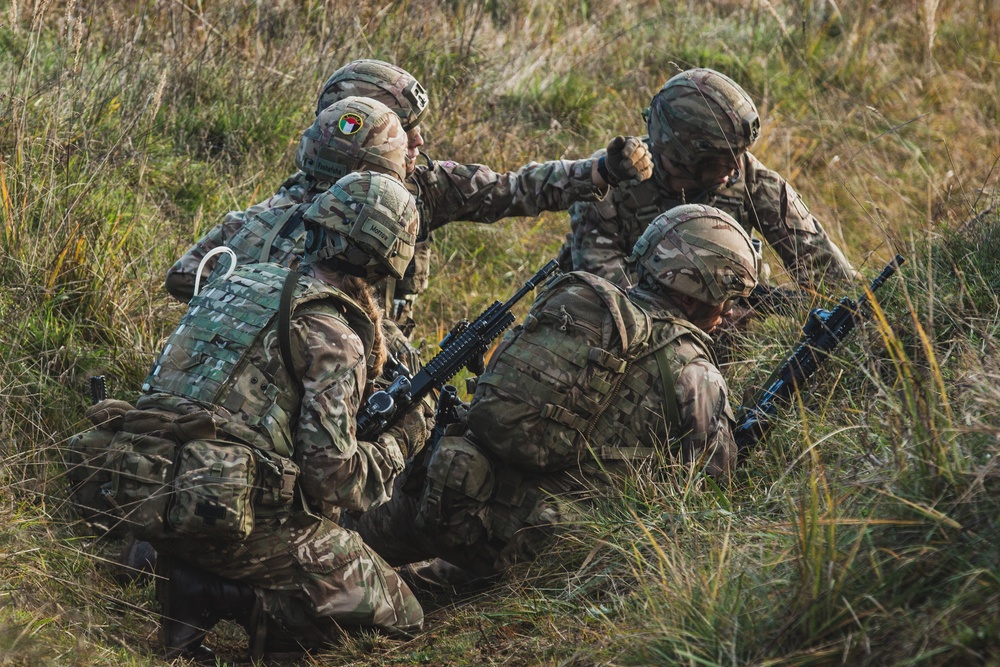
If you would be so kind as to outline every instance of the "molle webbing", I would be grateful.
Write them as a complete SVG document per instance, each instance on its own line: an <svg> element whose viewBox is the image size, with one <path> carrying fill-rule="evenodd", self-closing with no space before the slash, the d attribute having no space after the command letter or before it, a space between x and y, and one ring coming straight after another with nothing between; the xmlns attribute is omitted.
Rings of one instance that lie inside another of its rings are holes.
<svg viewBox="0 0 1000 667"><path fill-rule="evenodd" d="M143 387L144 393L163 392L192 399L204 405L221 407L231 415L221 429L261 449L288 455L291 449L286 434L291 432L290 423L299 401L298 383L285 369L281 359L275 358L264 363L263 338L277 317L283 282L289 270L271 263L240 267L230 280L212 283L206 291L192 299L191 306L158 358ZM339 295L337 290L317 281L300 276L290 308L310 300Z"/></svg>
<svg viewBox="0 0 1000 667"><path fill-rule="evenodd" d="M302 221L301 206L293 204L265 210L249 217L226 244L236 253L238 266L266 262L274 263L294 268L298 263L304 248L305 227ZM227 260L219 260L208 281L208 283L220 277L229 265Z"/></svg>
<svg viewBox="0 0 1000 667"><path fill-rule="evenodd" d="M632 449L645 455L652 453L652 448L662 445L669 429L679 428L681 421L677 401L675 381L675 373L697 357L678 357L674 343L677 339L695 333L697 340L704 341L704 335L678 320L671 320L672 326L663 326L667 323L660 319L656 324L649 348L638 358L631 363L621 387L606 410L595 423L590 441L601 446L596 452L598 458L628 458L625 454ZM657 403L663 411L655 414L641 408L641 400L655 394L660 398ZM607 452L619 448L625 449L614 456L608 456ZM696 356L710 355L707 348Z"/></svg>
<svg viewBox="0 0 1000 667"><path fill-rule="evenodd" d="M187 397L203 403L215 404L239 362L266 328L277 312L281 285L272 279L273 285L267 284L273 273L252 266L236 274L228 281L211 283L208 289L193 298L188 311L162 351L143 387L143 392L162 391Z"/></svg>

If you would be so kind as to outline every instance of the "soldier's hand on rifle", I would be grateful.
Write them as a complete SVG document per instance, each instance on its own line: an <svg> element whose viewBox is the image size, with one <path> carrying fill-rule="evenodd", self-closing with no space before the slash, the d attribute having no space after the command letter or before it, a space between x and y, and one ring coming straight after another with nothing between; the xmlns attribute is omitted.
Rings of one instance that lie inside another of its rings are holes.
<svg viewBox="0 0 1000 667"><path fill-rule="evenodd" d="M617 136L607 145L607 154L598 160L597 169L599 175L607 184L614 186L623 181L635 179L640 181L649 178L652 174L653 166L651 153L643 141L636 137L629 137Z"/></svg>
<svg viewBox="0 0 1000 667"><path fill-rule="evenodd" d="M434 414L433 406L429 405L429 401L418 401L388 432L400 442L403 448L406 458L410 458L417 454L424 447L433 426Z"/></svg>

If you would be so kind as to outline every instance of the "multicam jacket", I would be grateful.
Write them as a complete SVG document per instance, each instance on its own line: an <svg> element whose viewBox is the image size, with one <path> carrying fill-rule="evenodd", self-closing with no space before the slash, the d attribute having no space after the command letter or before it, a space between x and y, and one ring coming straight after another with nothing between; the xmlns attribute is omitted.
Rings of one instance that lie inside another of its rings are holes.
<svg viewBox="0 0 1000 667"><path fill-rule="evenodd" d="M684 203L711 205L728 213L749 233L755 228L775 250L788 270L800 284L809 285L827 279L843 280L852 276L853 269L841 250L833 243L816 218L811 214L800 196L778 173L768 169L749 152L744 155L737 176L724 185L701 192L675 192L666 188L661 164L655 163L653 176L645 181L625 183L611 190L611 195L600 201L576 203L570 207L571 231L563 255L570 250L572 269L594 273L624 286L635 284L635 273L624 263L635 243L652 220L664 211Z"/></svg>
<svg viewBox="0 0 1000 667"><path fill-rule="evenodd" d="M603 194L594 187L591 176L592 159L564 160L528 164L517 171L499 174L482 165L465 165L450 161L431 161L419 166L407 180L407 187L417 200L421 223L420 239L426 239L431 231L453 221L462 220L491 223L508 216L532 216L546 210L565 210L574 201L594 200ZM316 182L300 172L288 179L274 196L242 212L232 211L171 267L166 277L166 289L183 302L191 298L199 263L210 250L221 245L234 246L243 261L259 261L258 253L247 252L248 242L259 242L259 233L248 239L243 228L251 217L270 209L309 202L319 193ZM423 292L427 286L430 253L428 243L418 243L411 269L396 290L396 297ZM206 264L202 277L205 282L220 259L213 256ZM282 232L283 237L296 238L296 230L288 229ZM290 220L288 224L301 224L300 220ZM272 261L282 261L280 257L272 256Z"/></svg>
<svg viewBox="0 0 1000 667"><path fill-rule="evenodd" d="M321 280L305 276L298 277L292 300L289 340L291 374L280 349L278 311L280 293L289 269L268 263L239 268L229 280L214 283L192 300L190 308L156 360L143 388L142 408L169 408L175 396L195 401L213 413L219 431L226 437L252 445L263 452L292 457L300 470L299 485L315 510L328 517L337 517L341 508L365 510L389 499L394 477L404 468L404 447L388 431L374 443L355 439L355 418L366 382L366 360L373 341L373 325L354 300Z"/></svg>

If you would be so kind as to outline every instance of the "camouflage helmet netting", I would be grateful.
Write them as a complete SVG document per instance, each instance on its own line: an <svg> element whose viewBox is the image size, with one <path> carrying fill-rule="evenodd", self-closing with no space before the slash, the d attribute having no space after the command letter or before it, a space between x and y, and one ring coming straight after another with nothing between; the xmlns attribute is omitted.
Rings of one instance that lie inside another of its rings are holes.
<svg viewBox="0 0 1000 667"><path fill-rule="evenodd" d="M750 238L738 223L726 213L713 207L691 203L673 208L654 219L638 240L628 261L635 263L640 282L647 278L672 290L711 305L718 305L737 296L748 296L756 284L759 267L759 255L755 252Z"/></svg>
<svg viewBox="0 0 1000 667"><path fill-rule="evenodd" d="M403 185L392 177L376 172L355 172L344 177L313 201L304 212L305 220L326 230L319 243L308 243L304 261L311 262L334 257L362 267L381 265L395 278L401 279L412 257L419 224L415 201Z"/></svg>
<svg viewBox="0 0 1000 667"><path fill-rule="evenodd" d="M299 169L320 181L333 182L351 172L365 170L393 174L402 180L406 176L405 163L408 140L397 115L385 105L375 100L361 97L346 97L324 109L309 128L303 133L295 158L295 164Z"/></svg>
<svg viewBox="0 0 1000 667"><path fill-rule="evenodd" d="M751 146L759 136L760 124L756 107L746 92L730 78L716 71L704 67L685 71L668 80L653 99L648 110L647 127L653 149L677 165L692 165L703 160L738 154Z"/></svg>
<svg viewBox="0 0 1000 667"><path fill-rule="evenodd" d="M402 123L404 130L409 131L418 125L428 106L428 97L424 88L412 75L396 65L373 59L363 59L354 61L335 71L325 83L320 94L316 114L334 102L347 96L363 96L378 100L397 113Z"/></svg>

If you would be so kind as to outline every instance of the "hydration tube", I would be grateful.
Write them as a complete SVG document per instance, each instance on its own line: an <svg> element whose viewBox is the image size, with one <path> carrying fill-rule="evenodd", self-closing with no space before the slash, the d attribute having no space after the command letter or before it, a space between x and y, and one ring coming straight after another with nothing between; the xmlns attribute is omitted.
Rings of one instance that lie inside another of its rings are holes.
<svg viewBox="0 0 1000 667"><path fill-rule="evenodd" d="M198 268L195 279L194 290L193 295L196 296L200 290L200 284L202 273L206 263L210 258L222 253L228 253L231 259L230 266L221 278L223 280L227 279L234 271L237 265L238 258L235 252L230 248L226 246L219 246L209 251L200 262Z"/></svg>

